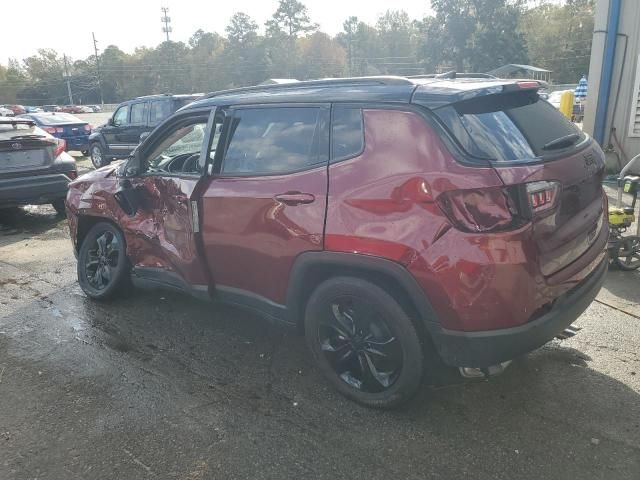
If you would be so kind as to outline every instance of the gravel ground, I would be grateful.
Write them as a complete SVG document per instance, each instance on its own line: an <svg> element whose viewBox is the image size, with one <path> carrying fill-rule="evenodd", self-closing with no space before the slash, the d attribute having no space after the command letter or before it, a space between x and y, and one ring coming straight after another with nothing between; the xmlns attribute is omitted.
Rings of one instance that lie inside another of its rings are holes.
<svg viewBox="0 0 640 480"><path fill-rule="evenodd" d="M576 324L583 329L571 340L555 341L514 363L502 376L480 381L463 381L450 370L426 383L416 399L399 412L378 412L361 408L335 393L312 365L302 340L296 333L235 309L211 305L168 293L135 291L126 298L109 303L89 302L75 282L75 262L65 223L48 206L0 211L0 479L282 479L315 478L422 479L640 479L640 330L640 277L637 273L610 272L605 289Z"/></svg>

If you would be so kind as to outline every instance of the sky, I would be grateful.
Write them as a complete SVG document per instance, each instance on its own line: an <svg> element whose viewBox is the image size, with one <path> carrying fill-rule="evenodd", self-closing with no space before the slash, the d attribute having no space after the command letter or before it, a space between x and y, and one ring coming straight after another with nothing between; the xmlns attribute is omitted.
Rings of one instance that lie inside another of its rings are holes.
<svg viewBox="0 0 640 480"><path fill-rule="evenodd" d="M154 46L164 40L161 21L161 7L168 7L173 30L170 40L185 41L197 30L214 31L223 34L230 17L236 12L242 11L248 14L263 28L265 21L271 17L278 4L278 0L229 0L225 1L201 0L87 0L32 0L24 1L0 0L0 16L7 21L2 21L2 41L0 45L0 64L6 65L9 58L22 59L35 53L40 48L51 48L74 59L81 59L93 54L92 31L96 35L99 50L113 43L130 54L137 46ZM319 24L321 30L332 35L342 30L342 23L348 16L355 15L361 20L370 23L375 23L379 15L390 9L405 9L411 18L421 19L430 12L430 0L302 0L307 7L312 21ZM13 37L16 41L5 41Z"/></svg>

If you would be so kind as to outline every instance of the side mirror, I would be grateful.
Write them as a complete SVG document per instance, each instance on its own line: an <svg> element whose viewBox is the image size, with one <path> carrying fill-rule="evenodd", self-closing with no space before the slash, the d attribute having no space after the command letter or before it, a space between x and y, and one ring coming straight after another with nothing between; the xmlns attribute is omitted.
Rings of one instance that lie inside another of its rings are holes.
<svg viewBox="0 0 640 480"><path fill-rule="evenodd" d="M151 132L144 132L140 134L139 141L141 143L149 136Z"/></svg>
<svg viewBox="0 0 640 480"><path fill-rule="evenodd" d="M109 126L115 126L115 123L113 117L110 117L107 122Z"/></svg>

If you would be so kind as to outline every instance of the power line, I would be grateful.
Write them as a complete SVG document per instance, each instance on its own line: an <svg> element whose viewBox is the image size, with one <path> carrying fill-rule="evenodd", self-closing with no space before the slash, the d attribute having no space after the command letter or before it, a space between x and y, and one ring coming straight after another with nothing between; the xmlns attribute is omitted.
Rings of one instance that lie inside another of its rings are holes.
<svg viewBox="0 0 640 480"><path fill-rule="evenodd" d="M104 105L103 92L102 87L100 67L100 62L98 53L97 42L94 31L92 33L96 64L97 77L98 81L98 85L101 105Z"/></svg>

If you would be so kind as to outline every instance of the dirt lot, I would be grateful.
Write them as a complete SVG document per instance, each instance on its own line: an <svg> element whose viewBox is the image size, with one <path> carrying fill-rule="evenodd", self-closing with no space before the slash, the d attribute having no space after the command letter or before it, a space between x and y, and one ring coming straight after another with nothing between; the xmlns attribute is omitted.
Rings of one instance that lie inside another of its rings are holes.
<svg viewBox="0 0 640 480"><path fill-rule="evenodd" d="M75 282L75 262L65 223L48 207L0 211L0 479L284 479L288 478L453 479L640 479L640 276L634 273L610 272L605 290L577 323L582 332L567 341L556 341L516 362L501 376L487 381L463 381L451 372L441 375L401 412L377 412L358 407L335 393L312 366L302 340L294 332L263 321L247 313L165 293L135 291L127 298L104 304L88 301Z"/></svg>

